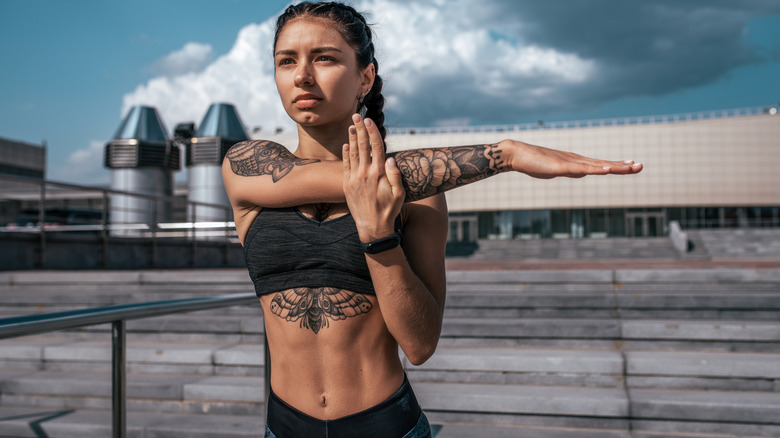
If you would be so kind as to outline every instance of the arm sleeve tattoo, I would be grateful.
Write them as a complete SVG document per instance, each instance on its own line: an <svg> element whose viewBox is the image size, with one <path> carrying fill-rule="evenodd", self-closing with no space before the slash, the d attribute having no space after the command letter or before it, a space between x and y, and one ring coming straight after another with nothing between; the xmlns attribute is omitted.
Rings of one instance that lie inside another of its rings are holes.
<svg viewBox="0 0 780 438"><path fill-rule="evenodd" d="M391 154L394 158L401 173L408 201L414 201L438 194L494 175L504 170L505 163L502 157L502 151L497 144L451 147L402 151Z"/></svg>
<svg viewBox="0 0 780 438"><path fill-rule="evenodd" d="M235 145L227 152L226 157L230 161L231 168L236 175L245 176L271 175L274 183L278 181L292 170L294 166L299 166L319 162L317 159L303 159L295 156L283 146L277 143L268 141L247 141Z"/></svg>
<svg viewBox="0 0 780 438"><path fill-rule="evenodd" d="M402 176L407 201L414 201L435 195L494 175L505 170L502 149L496 144L436 148L401 151L389 155L394 157ZM280 144L268 141L247 141L235 145L225 154L234 173L241 176L271 175L276 183L295 167L320 162L315 159L303 159L295 156Z"/></svg>

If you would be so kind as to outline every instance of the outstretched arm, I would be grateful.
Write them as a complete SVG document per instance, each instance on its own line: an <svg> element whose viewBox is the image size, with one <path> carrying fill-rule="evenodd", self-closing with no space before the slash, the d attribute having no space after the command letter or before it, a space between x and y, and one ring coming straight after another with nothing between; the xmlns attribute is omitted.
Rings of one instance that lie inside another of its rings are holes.
<svg viewBox="0 0 780 438"><path fill-rule="evenodd" d="M609 161L589 158L573 153L546 148L512 140L504 140L499 143L402 151L391 154L401 172L407 201L419 200L507 171L517 171L536 178L570 177L577 178L588 175L633 174L642 171L642 165L631 161ZM229 150L223 165L223 178L233 207L287 207L320 202L344 202L345 198L340 182L342 167L340 161L323 161L302 159L289 152L284 146L268 141L241 142ZM355 124L357 136L367 138L362 144L381 144L382 139L376 126L368 119Z"/></svg>

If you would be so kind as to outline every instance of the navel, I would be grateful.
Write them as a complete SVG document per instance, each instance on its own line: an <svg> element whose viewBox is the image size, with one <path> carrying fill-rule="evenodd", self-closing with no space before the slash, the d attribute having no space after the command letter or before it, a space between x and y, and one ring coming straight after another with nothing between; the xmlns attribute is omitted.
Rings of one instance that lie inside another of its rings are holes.
<svg viewBox="0 0 780 438"><path fill-rule="evenodd" d="M327 405L326 399L325 395L322 395L320 401L321 407L326 407Z"/></svg>

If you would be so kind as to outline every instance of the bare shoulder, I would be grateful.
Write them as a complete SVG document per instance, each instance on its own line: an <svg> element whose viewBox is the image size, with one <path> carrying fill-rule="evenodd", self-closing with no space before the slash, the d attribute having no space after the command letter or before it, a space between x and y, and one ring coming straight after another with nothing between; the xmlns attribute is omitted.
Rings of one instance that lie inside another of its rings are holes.
<svg viewBox="0 0 780 438"><path fill-rule="evenodd" d="M246 177L268 175L272 176L274 183L285 176L296 166L308 164L319 161L299 158L294 155L285 147L278 143L266 140L251 140L238 143L231 147L226 154L224 168L225 172L229 168L234 175Z"/></svg>

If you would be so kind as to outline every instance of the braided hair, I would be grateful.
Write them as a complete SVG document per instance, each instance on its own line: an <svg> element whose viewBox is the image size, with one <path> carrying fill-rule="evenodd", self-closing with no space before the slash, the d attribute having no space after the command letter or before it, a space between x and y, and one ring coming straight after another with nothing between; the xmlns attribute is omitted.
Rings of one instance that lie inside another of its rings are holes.
<svg viewBox="0 0 780 438"><path fill-rule="evenodd" d="M325 18L331 20L346 42L355 50L358 66L362 69L373 63L376 73L373 86L356 108L356 113L365 108L365 117L371 118L378 128L384 140L386 135L385 118L383 111L385 100L382 94L383 80L378 74L379 66L376 59L372 32L363 15L356 11L353 7L337 2L305 2L290 6L277 18L274 42L274 52L281 31L289 22L296 18L313 17Z"/></svg>

